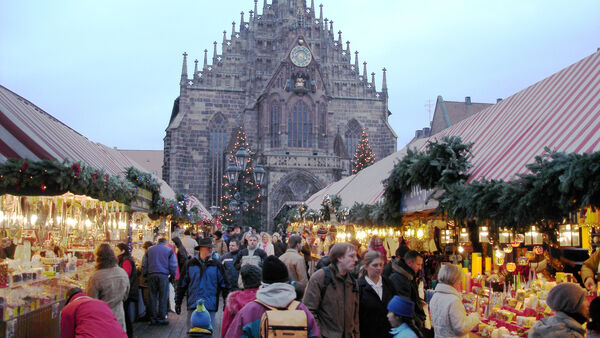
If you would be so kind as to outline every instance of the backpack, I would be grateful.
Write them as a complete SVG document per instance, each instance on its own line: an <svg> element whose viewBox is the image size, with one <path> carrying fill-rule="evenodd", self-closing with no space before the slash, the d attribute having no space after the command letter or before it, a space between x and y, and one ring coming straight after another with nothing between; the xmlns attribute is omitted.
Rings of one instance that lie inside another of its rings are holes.
<svg viewBox="0 0 600 338"><path fill-rule="evenodd" d="M286 309L279 309L268 305L258 300L254 301L269 309L263 313L260 323L259 337L264 338L287 337L285 338L301 337L305 338L308 337L308 325L306 312L297 309L301 302L296 301L292 301Z"/></svg>

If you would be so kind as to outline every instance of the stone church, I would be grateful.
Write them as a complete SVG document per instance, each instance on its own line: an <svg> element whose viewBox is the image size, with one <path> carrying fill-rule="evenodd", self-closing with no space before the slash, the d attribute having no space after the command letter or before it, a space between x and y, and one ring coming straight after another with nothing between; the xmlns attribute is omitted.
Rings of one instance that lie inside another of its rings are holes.
<svg viewBox="0 0 600 338"><path fill-rule="evenodd" d="M231 33L223 32L222 42L214 42L211 60L205 50L202 64L195 60L193 72L188 71L188 56L184 52L179 96L175 101L164 141L164 155L163 178L178 192L196 195L206 207L219 206L225 167L228 163L225 154L233 132L239 125L244 127L253 157L267 170L263 188L265 221L271 228L275 214L286 201L303 201L327 185L351 173L350 162L364 128L370 134L369 141L378 160L396 151L397 137L388 122L388 92L384 67L380 87L376 85L375 72L368 74L366 62L360 63L358 51L351 52L349 41L343 41L341 31L334 32L334 21L323 17L323 5L316 12L313 0L308 7L306 0L274 0L269 4L265 0L259 15L258 0L254 0L254 10L250 10L246 18L242 11L239 24L233 22Z"/></svg>

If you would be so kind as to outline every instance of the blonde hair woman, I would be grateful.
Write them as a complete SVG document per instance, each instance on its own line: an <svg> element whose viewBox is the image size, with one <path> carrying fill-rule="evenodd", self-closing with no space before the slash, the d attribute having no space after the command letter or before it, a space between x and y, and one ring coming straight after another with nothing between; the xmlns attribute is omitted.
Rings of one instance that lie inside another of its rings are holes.
<svg viewBox="0 0 600 338"><path fill-rule="evenodd" d="M258 247L266 252L267 256L270 256L275 254L274 247L271 241L271 236L267 233L262 231L261 236L261 240L258 245Z"/></svg>
<svg viewBox="0 0 600 338"><path fill-rule="evenodd" d="M435 293L430 302L431 317L436 337L467 337L469 332L481 321L478 313L472 313L467 317L465 308L462 302L462 297L458 290L459 286L462 282L463 271L455 265L451 264L445 264L440 269L438 273L438 283L435 289Z"/></svg>

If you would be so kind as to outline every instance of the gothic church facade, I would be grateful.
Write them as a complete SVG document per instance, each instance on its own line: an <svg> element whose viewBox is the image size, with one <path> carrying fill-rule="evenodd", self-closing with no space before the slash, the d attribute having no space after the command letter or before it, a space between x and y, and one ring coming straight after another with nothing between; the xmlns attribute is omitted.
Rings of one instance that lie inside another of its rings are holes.
<svg viewBox="0 0 600 338"><path fill-rule="evenodd" d="M389 111L385 67L379 91L375 83L375 73L368 74L366 62L360 68L357 51L351 52L349 41L343 42L341 32L334 33L333 21L323 17L323 6L319 6L319 14L315 13L314 0L308 7L305 0L273 0L269 5L265 0L259 16L257 0L254 0L254 8L246 19L242 11L239 26L233 23L231 35L223 32L221 52L217 52L218 42L214 42L212 59L208 60L208 51L204 50L204 62L199 65L196 59L193 72L188 72L187 55L184 54L180 86L180 96L176 99L164 140L163 178L178 192L196 195L205 206L219 206L224 170L228 162L225 154L233 132L238 126L243 126L252 153L267 172L263 188L265 225L272 227L273 218L284 202L303 201L325 186L350 174L350 162L363 129L369 133L371 146L378 160L396 151L396 136L388 122Z"/></svg>

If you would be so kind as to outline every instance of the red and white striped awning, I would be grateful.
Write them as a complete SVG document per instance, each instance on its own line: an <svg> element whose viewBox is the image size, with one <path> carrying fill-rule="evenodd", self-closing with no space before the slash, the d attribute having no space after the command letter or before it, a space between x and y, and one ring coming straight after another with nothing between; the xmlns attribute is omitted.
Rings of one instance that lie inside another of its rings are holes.
<svg viewBox="0 0 600 338"><path fill-rule="evenodd" d="M526 165L534 162L535 157L544 153L544 146L560 152L588 153L600 150L600 52L596 52L576 63L525 89L469 118L458 123L433 136L434 139L453 135L460 136L464 142L474 142L471 175L471 180L489 179L510 180L527 171Z"/></svg>
<svg viewBox="0 0 600 338"><path fill-rule="evenodd" d="M444 130L428 139L419 139L409 144L401 150L377 162L359 173L332 184L310 197L306 204L310 206L319 204L325 194L337 194L341 196L343 206L350 207L356 202L373 204L381 198L384 188L381 181L389 176L393 163L404 156L408 147L424 151L428 140L439 139L444 136L460 136L464 142L473 142L472 155L471 181L484 179L509 180L514 179L516 175L527 171L526 165L534 162L535 157L544 153L544 147L561 152L586 153L600 151L600 52L596 52L576 63L474 115ZM422 209L431 209L429 205Z"/></svg>
<svg viewBox="0 0 600 338"><path fill-rule="evenodd" d="M145 172L142 166L116 150L99 143L92 142L21 96L0 85L0 162L10 158L20 158L33 160L50 159L55 159L59 161L68 160L74 162L80 161L84 164L103 170L110 174L123 176L126 168L132 166ZM161 195L166 198L175 199L175 192L161 179Z"/></svg>

